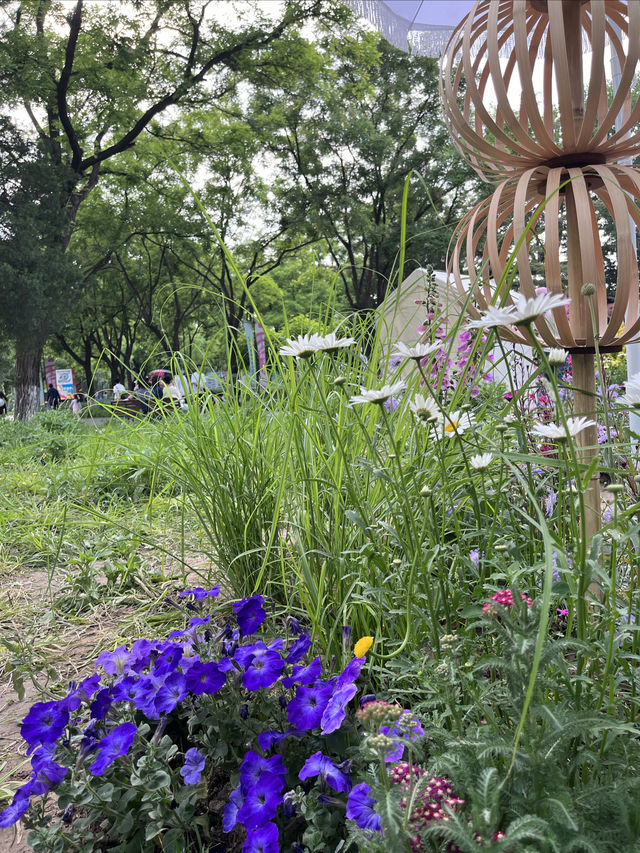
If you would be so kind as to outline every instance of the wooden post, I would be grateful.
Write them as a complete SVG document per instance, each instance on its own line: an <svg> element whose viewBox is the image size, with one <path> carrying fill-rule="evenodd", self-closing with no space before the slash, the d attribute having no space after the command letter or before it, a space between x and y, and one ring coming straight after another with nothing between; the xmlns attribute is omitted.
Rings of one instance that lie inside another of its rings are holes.
<svg viewBox="0 0 640 853"><path fill-rule="evenodd" d="M580 237L575 196L570 182L566 187L565 200L567 219L568 285L571 302L572 325L575 336L586 344L593 340L592 322L587 299L581 291L585 282L582 267L580 248ZM570 87L575 139L579 139L584 113L584 95L582 50L581 3L571 0L563 2L563 14L569 73L569 80L564 84ZM595 358L593 352L572 353L572 366L574 397L574 415L587 417L596 422L596 399ZM599 475L596 469L589 483L585 496L585 512L582 521L582 533L588 544L601 527L601 509ZM588 467L598 452L598 438L597 425L580 432L577 437L580 459ZM591 233L585 238L593 239Z"/></svg>

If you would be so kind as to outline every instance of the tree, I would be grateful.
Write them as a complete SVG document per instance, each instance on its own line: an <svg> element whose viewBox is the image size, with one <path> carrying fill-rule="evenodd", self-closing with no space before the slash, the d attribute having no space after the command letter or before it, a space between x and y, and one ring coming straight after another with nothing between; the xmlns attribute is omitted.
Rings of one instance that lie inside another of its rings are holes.
<svg viewBox="0 0 640 853"><path fill-rule="evenodd" d="M257 8L240 20L244 25L225 30L216 17L216 5L209 0L138 0L132 4L98 3L55 4L50 0L35 0L27 4L0 0L0 83L5 110L20 107L28 114L37 143L38 163L48 195L45 203L42 190L27 179L12 203L39 207L39 215L30 219L29 233L33 240L32 255L40 257L37 248L41 235L61 256L67 251L80 207L97 185L107 165L135 145L141 134L170 107L192 108L205 102L212 106L234 87L239 75L265 75L271 64L286 65L286 45L300 23L323 12L323 0L296 0L272 6L268 15ZM47 313L46 301L38 297L32 301L31 335L28 346L16 348L16 416L27 417L36 409L40 357L47 337L58 329L59 322ZM16 288L27 289L41 277L28 275L23 260L15 259L14 273L0 281L0 308L15 300ZM14 127L14 135L26 142L26 133ZM52 280L46 286L58 292L61 282ZM14 263L9 252L4 264ZM10 161L13 148L4 151ZM24 222L27 212L14 221Z"/></svg>
<svg viewBox="0 0 640 853"><path fill-rule="evenodd" d="M338 38L327 34L311 46L295 86L278 85L258 90L250 108L255 126L261 128L265 143L281 165L282 175L275 188L282 223L322 239L339 270L350 306L356 310L368 310L381 302L392 279L399 249L402 196L406 176L414 171L407 213L407 273L423 262L443 267L448 243L474 176L455 152L440 116L435 59L408 56L375 34L344 33Z"/></svg>

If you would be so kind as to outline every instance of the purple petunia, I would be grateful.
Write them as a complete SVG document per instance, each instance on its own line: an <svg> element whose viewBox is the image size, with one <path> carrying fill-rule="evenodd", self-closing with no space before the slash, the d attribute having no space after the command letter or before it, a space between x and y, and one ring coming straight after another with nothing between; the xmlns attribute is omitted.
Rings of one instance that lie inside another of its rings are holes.
<svg viewBox="0 0 640 853"><path fill-rule="evenodd" d="M299 778L302 780L319 776L334 790L338 792L348 792L351 787L351 782L349 776L344 772L329 758L318 751L311 756L305 763L299 773Z"/></svg>
<svg viewBox="0 0 640 853"><path fill-rule="evenodd" d="M99 691L90 706L90 711L91 717L98 720L102 720L106 715L113 702L113 698L110 688L105 687Z"/></svg>
<svg viewBox="0 0 640 853"><path fill-rule="evenodd" d="M186 785L190 785L197 784L200 780L205 764L205 758L197 748L190 748L185 755L185 762L179 773L183 776Z"/></svg>
<svg viewBox="0 0 640 853"><path fill-rule="evenodd" d="M263 607L264 603L264 599L261 595L256 595L251 597L247 598L233 604L233 608L236 615L237 622L241 632L245 636L253 634L266 618L266 613Z"/></svg>
<svg viewBox="0 0 640 853"><path fill-rule="evenodd" d="M77 710L84 701L88 701L96 693L100 686L101 680L99 674L95 674L84 679L77 687L74 681L69 684L69 691L64 701L67 709L71 712Z"/></svg>
<svg viewBox="0 0 640 853"><path fill-rule="evenodd" d="M245 669L241 678L243 686L251 691L269 687L275 683L284 667L284 662L277 651L268 649L264 644L260 642L254 644L249 655L246 654L246 647L239 648L235 657Z"/></svg>
<svg viewBox="0 0 640 853"><path fill-rule="evenodd" d="M60 701L38 702L33 705L24 719L21 728L21 734L23 738L29 745L31 749L40 744L53 743L63 732L69 720L69 715L65 699Z"/></svg>
<svg viewBox="0 0 640 853"><path fill-rule="evenodd" d="M185 697L187 692L185 676L181 673L176 671L168 675L159 689L153 702L153 708L157 714L170 713Z"/></svg>
<svg viewBox="0 0 640 853"><path fill-rule="evenodd" d="M220 590L219 584L215 586L208 590L206 590L202 587L198 587L180 592L178 597L185 597L191 595L193 596L195 600L201 600L207 597L218 597Z"/></svg>
<svg viewBox="0 0 640 853"><path fill-rule="evenodd" d="M279 836L277 827L273 822L269 822L255 830L248 832L246 840L242 848L242 853L280 853Z"/></svg>
<svg viewBox="0 0 640 853"><path fill-rule="evenodd" d="M226 680L226 676L217 663L213 662L204 663L199 660L191 665L186 674L186 682L187 690L195 695L199 695L206 694L210 695L218 691L224 684Z"/></svg>
<svg viewBox="0 0 640 853"><path fill-rule="evenodd" d="M289 722L299 730L304 731L315 728L319 725L332 693L332 686L318 681L313 687L298 686L295 697L288 703L287 712Z"/></svg>
<svg viewBox="0 0 640 853"><path fill-rule="evenodd" d="M294 666L290 677L285 677L281 679L281 683L285 688L290 689L295 683L306 685L311 684L317 680L320 676L322 671L322 667L319 656L305 666Z"/></svg>
<svg viewBox="0 0 640 853"><path fill-rule="evenodd" d="M129 750L133 742L137 729L133 723L127 722L116 727L105 737L97 743L96 747L99 752L97 759L89 768L90 772L94 775L102 775L105 771L117 758L126 754Z"/></svg>
<svg viewBox="0 0 640 853"><path fill-rule="evenodd" d="M225 833L231 832L236 826L238 819L238 812L242 807L244 799L240 786L231 792L229 799L224 808L222 826Z"/></svg>
<svg viewBox="0 0 640 853"><path fill-rule="evenodd" d="M359 828L382 833L382 829L380 816L373 810L376 800L370 796L371 787L365 783L360 783L353 788L348 797L346 814L348 818L355 821Z"/></svg>
<svg viewBox="0 0 640 853"><path fill-rule="evenodd" d="M346 715L346 707L357 691L356 685L352 683L347 683L335 690L328 702L321 719L321 729L323 734L328 734L337 730L341 725Z"/></svg>
<svg viewBox="0 0 640 853"><path fill-rule="evenodd" d="M275 755L269 758L265 758L255 751L250 749L245 755L242 763L240 767L241 777L240 787L243 793L252 788L259 780L264 773L268 773L283 778L286 776L286 769L281 755Z"/></svg>
<svg viewBox="0 0 640 853"><path fill-rule="evenodd" d="M10 805L6 809L0 813L0 828L5 828L11 826L16 823L27 810L29 806L29 800L33 783L34 782L30 781L17 790Z"/></svg>
<svg viewBox="0 0 640 853"><path fill-rule="evenodd" d="M271 820L276 814L278 806L283 802L282 792L284 785L284 778L271 772L262 773L251 788L244 792L244 799L242 807L238 811L237 820L244 825L247 830L254 830Z"/></svg>
<svg viewBox="0 0 640 853"><path fill-rule="evenodd" d="M304 657L311 647L312 642L311 637L307 634L303 633L299 637L291 646L285 659L287 663L292 664L296 663Z"/></svg>
<svg viewBox="0 0 640 853"><path fill-rule="evenodd" d="M112 652L106 651L102 652L98 657L96 661L96 668L101 665L105 672L110 675L118 675L122 674L129 659L129 653L125 645L119 647Z"/></svg>
<svg viewBox="0 0 640 853"><path fill-rule="evenodd" d="M345 668L341 674L336 678L335 685L336 690L344 686L344 685L353 683L359 676L360 672L366 661L366 657L354 657Z"/></svg>
<svg viewBox="0 0 640 853"><path fill-rule="evenodd" d="M55 747L52 743L48 745L39 747L33 755L31 761L33 776L31 782L31 793L35 795L40 795L44 794L64 778L69 769L57 763L53 758L55 751Z"/></svg>

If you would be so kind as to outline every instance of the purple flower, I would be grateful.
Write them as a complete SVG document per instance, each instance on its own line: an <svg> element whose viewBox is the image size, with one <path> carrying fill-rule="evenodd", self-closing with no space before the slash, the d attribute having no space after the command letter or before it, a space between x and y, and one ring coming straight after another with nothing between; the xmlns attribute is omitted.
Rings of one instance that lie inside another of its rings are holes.
<svg viewBox="0 0 640 853"><path fill-rule="evenodd" d="M284 663L278 652L270 650L266 648L255 648L252 653L241 679L243 685L246 689L253 690L270 687L278 678L284 667ZM235 658L238 659L238 654L241 650L239 648Z"/></svg>
<svg viewBox="0 0 640 853"><path fill-rule="evenodd" d="M281 683L285 688L289 689L295 684L311 684L317 680L321 674L322 666L318 656L313 661L306 666L294 666L290 677L285 677L281 679Z"/></svg>
<svg viewBox="0 0 640 853"><path fill-rule="evenodd" d="M284 780L286 773L286 769L281 755L275 755L269 758L265 758L253 750L251 750L246 753L240 768L241 776L240 788L244 795L245 793L257 784L263 774L268 773L280 777Z"/></svg>
<svg viewBox="0 0 640 853"><path fill-rule="evenodd" d="M477 567L479 566L480 554L479 549L471 549L469 552L469 557L472 563Z"/></svg>
<svg viewBox="0 0 640 853"><path fill-rule="evenodd" d="M153 703L153 706L157 714L169 713L174 709L179 702L183 700L187 692L185 676L179 672L173 672L165 678L165 682L158 690Z"/></svg>
<svg viewBox="0 0 640 853"><path fill-rule="evenodd" d="M395 747L386 753L384 759L388 763L392 763L400 760L404 753L404 746L401 741L404 740L410 740L414 742L419 738L424 737L424 730L419 722L416 718L411 716L411 711L405 709L399 719L395 722L393 726L380 726L380 733L394 739L399 740Z"/></svg>
<svg viewBox="0 0 640 853"><path fill-rule="evenodd" d="M0 813L0 828L5 828L11 826L16 823L27 810L29 806L29 800L33 782L30 781L17 790L10 805L6 809Z"/></svg>
<svg viewBox="0 0 640 853"><path fill-rule="evenodd" d="M351 787L351 782L348 775L341 770L332 760L318 751L311 756L305 763L299 773L299 778L303 780L314 777L319 776L334 790L338 792L348 792Z"/></svg>
<svg viewBox="0 0 640 853"><path fill-rule="evenodd" d="M99 692L90 706L90 711L91 717L98 720L102 720L111 706L113 699L110 688L103 688Z"/></svg>
<svg viewBox="0 0 640 853"><path fill-rule="evenodd" d="M313 687L298 686L294 699L289 702L287 713L290 723L299 730L304 731L317 727L320 723L332 693L332 685L319 682Z"/></svg>
<svg viewBox="0 0 640 853"><path fill-rule="evenodd" d="M248 832L246 840L242 848L242 853L280 853L279 836L277 827L273 822L269 822L255 830Z"/></svg>
<svg viewBox="0 0 640 853"><path fill-rule="evenodd" d="M345 650L349 649L350 645L351 625L343 625L341 631L342 629L342 635L343 643Z"/></svg>
<svg viewBox="0 0 640 853"><path fill-rule="evenodd" d="M382 829L380 816L376 814L373 808L377 801L370 796L371 787L365 783L360 783L353 788L348 797L346 814L348 818L355 821L359 828L382 833Z"/></svg>
<svg viewBox="0 0 640 853"><path fill-rule="evenodd" d="M31 793L37 795L41 795L45 793L59 782L66 776L68 769L53 760L53 755L55 751L55 746L52 744L39 747L33 755L31 761L33 772L33 776L31 782Z"/></svg>
<svg viewBox="0 0 640 853"><path fill-rule="evenodd" d="M197 784L200 780L205 764L205 757L199 752L197 748L190 748L185 755L185 762L179 773L183 776L186 785Z"/></svg>
<svg viewBox="0 0 640 853"><path fill-rule="evenodd" d="M545 515L550 518L553 514L554 507L557 502L557 493L551 489L548 489L547 494L543 500Z"/></svg>
<svg viewBox="0 0 640 853"><path fill-rule="evenodd" d="M153 674L160 677L175 672L184 652L183 648L180 644L167 643L163 652L156 660L153 667Z"/></svg>
<svg viewBox="0 0 640 853"><path fill-rule="evenodd" d="M321 720L321 729L323 734L328 734L336 730L341 726L346 714L346 707L357 691L356 685L347 683L335 691L329 700L323 713Z"/></svg>
<svg viewBox="0 0 640 853"><path fill-rule="evenodd" d="M226 675L221 670L216 662L212 662L204 663L198 660L188 670L186 676L186 682L187 690L195 695L208 694L212 694L218 691L222 687L226 680Z"/></svg>
<svg viewBox="0 0 640 853"><path fill-rule="evenodd" d="M133 703L135 707L141 710L145 710L148 706L150 701L154 698L156 690L150 678L146 677L141 678L137 676L130 675L120 679L114 683L112 690L112 696L115 701L128 701Z"/></svg>
<svg viewBox="0 0 640 853"><path fill-rule="evenodd" d="M117 675L122 674L129 658L129 653L126 646L122 645L112 652L105 651L100 654L96 661L96 667L102 666L105 672L110 675Z"/></svg>
<svg viewBox="0 0 640 853"><path fill-rule="evenodd" d="M217 585L206 591L203 587L196 587L192 589L183 591L179 593L179 597L185 597L191 595L197 600L201 600L207 597L218 597L220 589L219 585Z"/></svg>
<svg viewBox="0 0 640 853"><path fill-rule="evenodd" d="M231 832L236 826L238 818L238 812L242 807L244 800L240 787L232 791L229 797L229 801L225 805L224 809L222 826L225 833Z"/></svg>
<svg viewBox="0 0 640 853"><path fill-rule="evenodd" d="M307 654L311 646L311 637L307 634L303 633L293 645L291 646L285 659L287 663L292 664L296 663Z"/></svg>
<svg viewBox="0 0 640 853"><path fill-rule="evenodd" d="M69 691L64 700L67 708L70 712L78 709L83 701L88 701L96 692L100 686L101 680L99 674L95 674L84 679L77 687L74 681L69 684Z"/></svg>
<svg viewBox="0 0 640 853"><path fill-rule="evenodd" d="M257 740L258 744L262 750L268 750L275 744L279 743L284 739L291 736L299 737L303 737L303 734L295 729L291 728L284 732L279 732L275 730L270 730L257 734Z"/></svg>
<svg viewBox="0 0 640 853"><path fill-rule="evenodd" d="M97 745L99 752L97 759L89 768L90 772L94 775L102 775L115 759L127 753L132 745L137 729L133 723L126 722L113 729L110 734L103 738Z"/></svg>
<svg viewBox="0 0 640 853"><path fill-rule="evenodd" d="M247 598L233 604L233 608L236 615L237 622L241 632L245 636L253 634L266 618L266 613L263 608L264 603L264 599L261 595L256 595L251 597Z"/></svg>
<svg viewBox="0 0 640 853"><path fill-rule="evenodd" d="M284 780L281 776L266 772L260 775L257 781L249 790L244 793L244 802L237 815L237 820L249 830L254 830L271 820L276 814L278 807L283 800L282 791L284 784Z"/></svg>
<svg viewBox="0 0 640 853"><path fill-rule="evenodd" d="M66 700L61 701L39 702L33 705L24 719L21 728L21 735L31 748L39 744L53 743L62 734L69 720L69 713L66 706Z"/></svg>
<svg viewBox="0 0 640 853"><path fill-rule="evenodd" d="M336 690L346 685L354 682L358 677L362 668L366 661L366 657L354 657L345 668L341 674L337 678L335 684Z"/></svg>
<svg viewBox="0 0 640 853"><path fill-rule="evenodd" d="M289 632L294 636L300 635L302 630L300 622L297 618L292 616L288 616L286 620L286 625Z"/></svg>

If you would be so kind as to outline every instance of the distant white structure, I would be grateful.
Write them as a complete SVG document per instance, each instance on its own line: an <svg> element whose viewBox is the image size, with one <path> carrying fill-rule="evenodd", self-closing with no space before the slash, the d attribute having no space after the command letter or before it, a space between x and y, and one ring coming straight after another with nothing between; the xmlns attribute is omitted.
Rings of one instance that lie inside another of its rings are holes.
<svg viewBox="0 0 640 853"><path fill-rule="evenodd" d="M465 310L465 303L456 288L448 283L447 273L419 268L412 272L399 287L390 292L379 309L379 329L383 350L383 361L389 358L394 344L400 341L412 346L426 337L417 329L425 323L427 311L433 310L436 314L433 322L438 326L453 328ZM494 365L491 371L496 381L508 383L507 368L516 386L522 385L533 371L531 360L533 350L529 347L503 342L503 347L508 359L508 366L505 362L500 345L493 347Z"/></svg>

